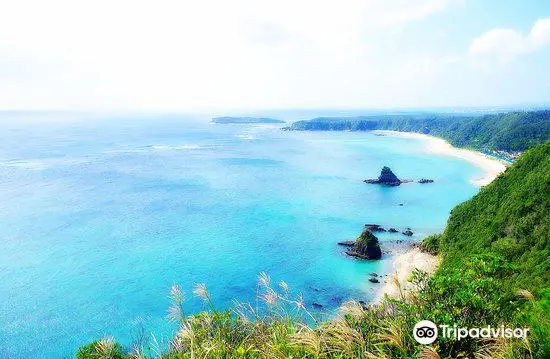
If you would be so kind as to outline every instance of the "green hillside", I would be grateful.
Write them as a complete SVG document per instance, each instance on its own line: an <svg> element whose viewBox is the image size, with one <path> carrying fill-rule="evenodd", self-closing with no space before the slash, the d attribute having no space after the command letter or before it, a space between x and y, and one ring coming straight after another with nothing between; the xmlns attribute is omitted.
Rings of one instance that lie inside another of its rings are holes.
<svg viewBox="0 0 550 359"><path fill-rule="evenodd" d="M80 348L77 357L81 359L104 358L319 358L510 358L527 358L544 359L550 356L550 141L528 151L503 174L471 199L453 209L444 234L428 237L423 244L424 249L441 255L441 265L433 276L417 271L409 279L418 290L415 294L403 293L396 299L385 298L379 305L368 306L352 301L344 304L338 317L319 321L304 305L300 294L293 294L285 283L272 283L266 274L260 275L257 286L258 302L250 305L237 305L232 310L216 311L205 286L197 285L193 293L202 299L209 310L197 315L187 316L182 312L183 295L179 287L172 287L170 316L179 326L179 331L167 345L151 339L124 349L113 341L102 339ZM416 342L412 333L415 324L421 320L430 320L435 323L468 328L505 325L510 328L530 328L527 340L508 338L489 339L485 338L445 338L440 335L434 345L421 345Z"/></svg>
<svg viewBox="0 0 550 359"><path fill-rule="evenodd" d="M442 235L427 238L424 244L429 250L441 253L443 261L431 285L452 290L446 293L461 298L464 294L462 286L451 285L454 279L470 276L466 273L470 268L473 260L484 264L476 270L486 273L478 283L477 287L464 282L466 286L486 296L471 297L473 306L477 301L480 311L472 319L472 324L481 320L489 324L497 320L506 320L519 326L531 327L534 335L531 342L539 345L538 357L545 358L550 354L550 141L528 151L502 175L472 198L453 209L445 231ZM441 310L452 312L453 308L449 306ZM428 288L423 294L434 293Z"/></svg>
<svg viewBox="0 0 550 359"><path fill-rule="evenodd" d="M507 173L496 180L472 199L454 208L445 231L440 241L440 249L450 257L460 257L460 253L497 253L519 268L516 274L507 278L506 281L512 289L527 289L535 291L550 283L550 142L547 143L527 152Z"/></svg>
<svg viewBox="0 0 550 359"><path fill-rule="evenodd" d="M335 131L348 130L353 131L392 130L422 133L444 138L456 147L465 147L483 151L500 153L504 155L522 151L542 143L550 139L550 110L502 113L479 116L451 115L447 114L379 115L352 117L323 117L296 122L286 129L293 130L322 131Z"/></svg>

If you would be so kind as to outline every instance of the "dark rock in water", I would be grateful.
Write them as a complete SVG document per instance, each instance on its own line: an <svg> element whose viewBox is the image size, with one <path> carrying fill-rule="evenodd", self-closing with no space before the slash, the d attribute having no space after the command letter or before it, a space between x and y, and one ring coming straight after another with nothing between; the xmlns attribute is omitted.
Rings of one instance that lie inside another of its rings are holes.
<svg viewBox="0 0 550 359"><path fill-rule="evenodd" d="M367 310L368 309L368 305L365 301L361 300L358 301L358 302L361 306L363 310Z"/></svg>
<svg viewBox="0 0 550 359"><path fill-rule="evenodd" d="M351 250L344 252L349 256L354 257L360 259L371 259L364 255L352 250Z"/></svg>
<svg viewBox="0 0 550 359"><path fill-rule="evenodd" d="M379 225L377 224L365 224L365 228L371 231L372 232L386 232L386 230Z"/></svg>
<svg viewBox="0 0 550 359"><path fill-rule="evenodd" d="M392 227L392 229L391 227L388 231L392 233L397 233L398 231L398 230Z"/></svg>
<svg viewBox="0 0 550 359"><path fill-rule="evenodd" d="M432 183L435 181L432 179L420 178L422 179L418 180L418 183Z"/></svg>
<svg viewBox="0 0 550 359"><path fill-rule="evenodd" d="M384 166L381 171L381 172L380 176L376 179L370 179L364 180L365 183L374 184L380 184L390 186L399 186L402 182L391 170L389 167Z"/></svg>
<svg viewBox="0 0 550 359"><path fill-rule="evenodd" d="M401 182L397 176L393 173L389 167L384 166L381 171L381 173L378 179L380 182L385 183L391 184L395 183L400 184Z"/></svg>
<svg viewBox="0 0 550 359"><path fill-rule="evenodd" d="M343 302L343 298L338 296L337 297L333 297L331 298L331 302L340 303L342 303Z"/></svg>
<svg viewBox="0 0 550 359"><path fill-rule="evenodd" d="M356 240L353 246L350 250L346 251L346 254L350 256L362 259L381 259L382 253L378 239L369 229L365 229L361 234Z"/></svg>
<svg viewBox="0 0 550 359"><path fill-rule="evenodd" d="M312 305L312 307L318 309L322 309L323 307L324 306L318 303L313 302Z"/></svg>
<svg viewBox="0 0 550 359"><path fill-rule="evenodd" d="M401 233L405 235L408 236L412 236L414 234L410 228L407 228L406 230Z"/></svg>
<svg viewBox="0 0 550 359"><path fill-rule="evenodd" d="M379 283L379 280L376 278L369 278L369 281L373 283Z"/></svg>
<svg viewBox="0 0 550 359"><path fill-rule="evenodd" d="M378 274L374 272L368 274L372 277L378 277Z"/></svg>
<svg viewBox="0 0 550 359"><path fill-rule="evenodd" d="M346 246L351 247L355 244L355 241L344 241L342 242L338 242L338 245Z"/></svg>
<svg viewBox="0 0 550 359"><path fill-rule="evenodd" d="M403 203L399 203L399 206L403 206L404 204Z"/></svg>

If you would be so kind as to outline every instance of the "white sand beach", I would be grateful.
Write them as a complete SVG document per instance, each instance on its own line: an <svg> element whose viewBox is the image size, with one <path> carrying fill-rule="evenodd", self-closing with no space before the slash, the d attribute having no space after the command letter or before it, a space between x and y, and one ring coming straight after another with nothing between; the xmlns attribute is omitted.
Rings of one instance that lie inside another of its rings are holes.
<svg viewBox="0 0 550 359"><path fill-rule="evenodd" d="M478 186L485 186L491 182L501 173L505 171L506 167L506 163L494 157L478 152L454 147L446 141L440 138L423 134L408 132L378 130L373 132L394 136L414 138L421 138L427 141L427 150L433 153L452 156L460 158L472 163L473 164L484 171L484 173L481 177L472 179L471 183Z"/></svg>
<svg viewBox="0 0 550 359"><path fill-rule="evenodd" d="M452 156L463 159L473 164L484 171L482 177L470 179L472 184L479 186L484 186L490 183L501 173L505 171L506 167L506 163L498 159L479 152L454 147L446 141L440 138L423 134L408 132L378 130L372 132L393 136L424 139L427 144L427 151L437 154ZM412 288L412 284L407 281L415 268L425 271L431 274L435 271L439 263L438 257L432 255L421 251L418 247L413 247L402 253L396 255L392 262L392 269L387 280L379 290L374 302L378 302L387 294L391 297L395 297L399 295L399 289L395 280L399 281L402 290L407 291Z"/></svg>
<svg viewBox="0 0 550 359"><path fill-rule="evenodd" d="M392 262L392 269L388 276L386 281L379 290L377 295L374 300L375 303L380 301L384 296L386 294L391 297L395 297L399 296L399 288L396 282L398 280L401 290L405 292L410 290L413 288L412 283L408 282L408 279L415 268L426 272L431 275L436 269L439 263L439 257L423 252L417 247L413 247L402 253L396 255Z"/></svg>

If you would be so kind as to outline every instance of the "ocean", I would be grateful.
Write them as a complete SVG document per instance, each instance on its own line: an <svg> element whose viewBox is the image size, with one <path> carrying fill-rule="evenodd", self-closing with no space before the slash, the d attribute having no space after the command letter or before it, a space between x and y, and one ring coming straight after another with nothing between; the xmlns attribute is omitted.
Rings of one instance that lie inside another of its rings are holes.
<svg viewBox="0 0 550 359"><path fill-rule="evenodd" d="M3 113L0 119L0 358L71 358L79 345L110 335L127 347L142 335L149 338L152 331L159 342L167 341L175 327L166 320L170 287L177 282L186 293L185 312L191 314L205 309L203 302L192 295L193 283L205 283L217 309L231 308L232 301L255 302L257 275L265 271L275 283L284 279L294 296L301 292L307 307L318 303L328 314L347 298L369 301L381 285L368 282L368 272L388 273L391 263L391 253L386 253L381 261L359 261L346 257L337 242L357 238L366 222L401 229L411 227L414 237L385 233L380 235L382 250L390 251L397 240L416 241L443 230L452 207L472 197L479 189L469 182L482 171L459 158L428 153L425 140L349 132L283 132L280 125L246 124L209 124L209 115L123 115L29 114ZM363 179L377 177L382 166L389 166L400 178L433 178L433 184L411 183L389 188L362 183ZM303 119L288 114L287 120Z"/></svg>

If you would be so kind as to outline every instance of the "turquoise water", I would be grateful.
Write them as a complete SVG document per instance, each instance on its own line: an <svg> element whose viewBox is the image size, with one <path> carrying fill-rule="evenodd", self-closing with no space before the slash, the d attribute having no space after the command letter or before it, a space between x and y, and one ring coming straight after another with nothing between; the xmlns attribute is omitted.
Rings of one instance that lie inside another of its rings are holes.
<svg viewBox="0 0 550 359"><path fill-rule="evenodd" d="M266 271L274 281L285 280L295 293L302 291L306 304L320 303L329 311L348 297L369 301L378 285L367 282L367 273L387 271L389 255L379 262L361 262L345 257L336 242L356 238L365 222L400 228L411 227L417 239L443 229L451 207L475 194L478 189L468 182L482 172L463 160L427 153L423 140L361 133L286 132L273 125L210 125L206 116L163 116L111 118L78 117L69 121L56 121L56 115L27 117L6 114L0 126L0 341L0 358L69 358L79 344L110 334L127 346L143 332L154 332L159 341L168 338L173 327L166 322L169 287L178 282L189 295L184 309L190 313L200 311L204 306L190 295L194 282L205 282L218 309L229 307L232 300L253 301L258 272ZM377 176L382 165L388 165L402 178L432 177L437 182L427 185L412 183L394 189L361 183L362 179ZM391 242L402 235L383 235L382 248L391 248Z"/></svg>

